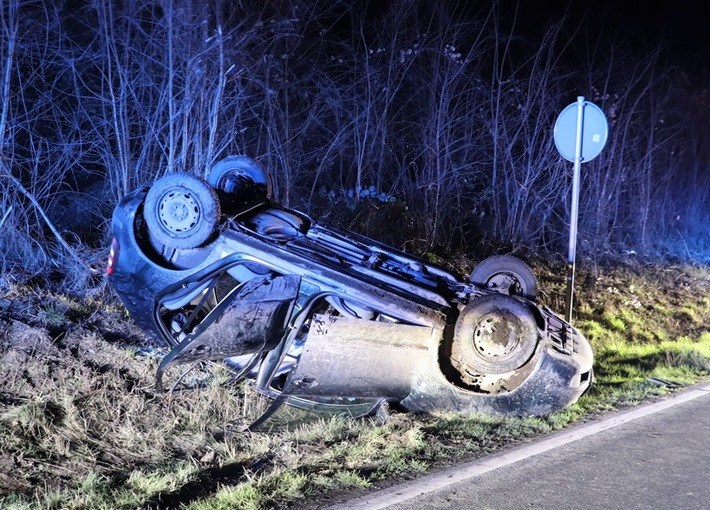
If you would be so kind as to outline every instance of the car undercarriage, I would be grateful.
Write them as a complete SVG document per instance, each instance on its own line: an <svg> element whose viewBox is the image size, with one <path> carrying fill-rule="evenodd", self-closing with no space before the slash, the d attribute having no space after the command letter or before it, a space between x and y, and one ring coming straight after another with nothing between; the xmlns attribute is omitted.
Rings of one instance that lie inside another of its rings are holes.
<svg viewBox="0 0 710 510"><path fill-rule="evenodd" d="M434 265L360 235L320 224L304 214L271 201L267 173L246 156L230 156L213 167L206 180L184 173L170 174L126 196L113 212L113 239L108 278L134 319L148 334L172 347L158 367L157 384L162 387L164 373L169 366L217 361L230 369L234 381L249 379L257 390L274 401L261 422L283 403L311 409L363 415L374 412L384 401L414 412L486 412L537 416L558 410L574 402L592 384L592 351L584 336L546 307L536 303L537 283L528 265L511 256L494 256L479 263L467 280Z"/></svg>

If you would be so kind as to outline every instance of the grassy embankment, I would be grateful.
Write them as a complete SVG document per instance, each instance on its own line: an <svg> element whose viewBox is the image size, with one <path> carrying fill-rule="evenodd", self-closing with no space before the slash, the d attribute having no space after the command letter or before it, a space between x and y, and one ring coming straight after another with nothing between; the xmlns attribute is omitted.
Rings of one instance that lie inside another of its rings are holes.
<svg viewBox="0 0 710 510"><path fill-rule="evenodd" d="M284 412L268 424L270 428L254 433L239 433L239 427L257 416L266 403L247 388L212 386L204 391L156 395L152 384L159 353L145 348L145 338L127 320L121 307L97 296L83 300L17 289L0 301L0 365L4 374L0 387L0 507L10 509L39 508L132 508L249 509L315 506L333 493L362 489L421 474L429 469L486 454L503 447L617 409L644 402L698 381L710 372L710 271L706 268L645 266L638 264L615 270L579 271L575 323L590 339L596 351L596 382L590 392L564 411L540 418L463 417L452 415L436 417L391 413L383 425L374 419L352 420ZM564 306L564 277L540 268L541 302L560 312Z"/></svg>

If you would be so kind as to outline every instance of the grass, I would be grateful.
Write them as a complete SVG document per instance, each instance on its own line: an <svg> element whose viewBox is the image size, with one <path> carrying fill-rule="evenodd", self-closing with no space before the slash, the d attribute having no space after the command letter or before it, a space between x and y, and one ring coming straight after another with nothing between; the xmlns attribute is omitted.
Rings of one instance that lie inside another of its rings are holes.
<svg viewBox="0 0 710 510"><path fill-rule="evenodd" d="M122 308L102 305L100 300L85 303L64 297L18 292L12 314L0 315L5 338L0 344L0 364L7 369L0 384L0 507L10 509L114 509L119 508L256 509L317 506L327 495L368 489L379 484L415 477L431 469L489 454L507 446L558 430L583 419L589 419L666 395L707 376L710 365L710 274L698 268L629 268L581 275L574 320L595 348L595 384L577 403L560 412L536 418L515 418L486 415L462 416L454 414L431 416L391 412L384 424L374 419L351 420L284 408L258 432L242 433L239 428L259 415L267 403L248 387L224 387L216 383L198 392L153 393L153 379L158 357L145 355L146 339L124 317ZM544 302L558 309L565 292L556 276L540 271Z"/></svg>

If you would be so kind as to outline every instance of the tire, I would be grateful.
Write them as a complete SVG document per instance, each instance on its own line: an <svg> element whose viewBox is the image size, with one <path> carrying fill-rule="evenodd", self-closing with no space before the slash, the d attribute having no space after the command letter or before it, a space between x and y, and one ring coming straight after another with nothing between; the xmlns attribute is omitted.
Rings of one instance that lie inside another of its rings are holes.
<svg viewBox="0 0 710 510"><path fill-rule="evenodd" d="M469 279L471 283L477 286L498 292L502 294L520 296L530 300L535 300L537 295L537 282L534 274L529 266L521 260L512 256L500 255L487 258L475 267Z"/></svg>
<svg viewBox="0 0 710 510"><path fill-rule="evenodd" d="M536 349L538 341L538 329L534 315L525 302L513 297L497 294L491 294L473 299L462 311L455 325L454 336L451 352L451 360L453 365L463 376L473 374L483 375L492 374L502 374L519 369L531 359Z"/></svg>
<svg viewBox="0 0 710 510"><path fill-rule="evenodd" d="M210 171L207 180L212 187L226 193L236 195L247 195L251 197L268 198L270 193L270 184L267 173L252 159L246 156L229 156L216 163Z"/></svg>
<svg viewBox="0 0 710 510"><path fill-rule="evenodd" d="M170 248L177 249L189 249L198 247L210 238L218 226L220 214L220 204L215 192L205 180L189 174L180 173L168 175L157 180L147 193L144 204L143 214L149 233L153 239Z"/></svg>
<svg viewBox="0 0 710 510"><path fill-rule="evenodd" d="M246 224L257 233L277 241L288 241L297 237L303 235L307 232L308 227L304 221L296 215L280 209L270 209L253 216L246 221Z"/></svg>

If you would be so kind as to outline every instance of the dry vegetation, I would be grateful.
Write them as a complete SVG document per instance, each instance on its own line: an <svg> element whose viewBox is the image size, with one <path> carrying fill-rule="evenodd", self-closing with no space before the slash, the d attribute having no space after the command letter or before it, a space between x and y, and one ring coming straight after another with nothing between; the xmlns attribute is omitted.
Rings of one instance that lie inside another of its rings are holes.
<svg viewBox="0 0 710 510"><path fill-rule="evenodd" d="M375 3L292 0L223 2L184 0L57 1L5 0L0 5L0 269L30 276L56 270L77 280L66 284L79 287L86 279L84 249L108 244L110 212L122 195L166 173L183 170L203 176L215 161L233 153L254 157L268 172L276 200L342 223L352 223L374 237L394 237L391 229L369 224L364 202L387 208L398 226L394 242L420 252L470 250L479 242L503 251L561 252L567 241L571 165L557 154L551 134L558 113L581 95L598 105L609 119L609 139L602 155L585 164L580 198L579 251L594 258L631 249L643 255L670 255L686 261L707 259L707 229L710 207L706 122L710 108L704 83L659 48L638 48L636 40L595 34L575 15L540 28L539 38L521 37L510 13L494 2L471 3L470 12L461 17L462 2L389 2L387 8L374 8Z"/></svg>
<svg viewBox="0 0 710 510"><path fill-rule="evenodd" d="M384 422L375 418L356 420L284 410L255 433L241 432L241 428L259 415L266 403L246 386L220 386L216 382L204 390L156 394L153 376L163 349L149 344L108 291L82 299L22 287L12 288L0 302L0 363L4 376L0 384L0 503L3 508L242 508L315 507L343 493L391 482L472 456L480 456L507 445L618 408L633 405L703 378L710 368L710 271L696 267L656 267L634 262L617 269L582 269L579 279L577 323L595 345L597 381L589 395L564 412L540 418L519 419L488 416L419 416L391 411ZM564 297L562 270L538 267L544 302L559 310ZM215 365L208 370L219 377L222 369Z"/></svg>

